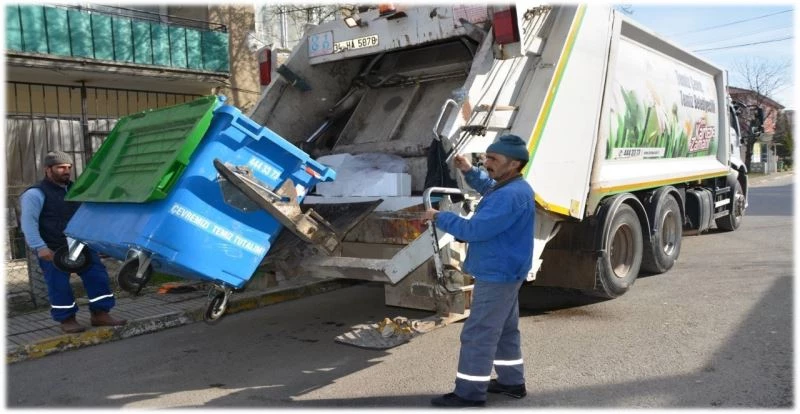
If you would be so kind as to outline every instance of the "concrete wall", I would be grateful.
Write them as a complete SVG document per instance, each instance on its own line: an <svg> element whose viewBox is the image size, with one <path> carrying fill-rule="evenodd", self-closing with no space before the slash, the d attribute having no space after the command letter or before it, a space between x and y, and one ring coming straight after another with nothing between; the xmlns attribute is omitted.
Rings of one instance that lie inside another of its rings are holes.
<svg viewBox="0 0 800 414"><path fill-rule="evenodd" d="M245 112L254 105L260 95L260 90L257 55L248 48L248 33L255 33L255 10L252 4L240 3L233 3L229 4L213 4L206 7L194 6L170 5L168 11L170 15L226 25L229 35L229 58L231 75L227 85L215 88L207 93L218 93L224 95L228 98L227 103L236 106Z"/></svg>
<svg viewBox="0 0 800 414"><path fill-rule="evenodd" d="M208 21L221 23L227 26L229 34L229 55L231 78L228 86L221 87L215 92L228 96L228 103L233 105L246 112L255 104L260 95L260 89L257 54L248 47L248 34L255 32L254 7L250 4L233 4L227 5L221 4L208 7Z"/></svg>

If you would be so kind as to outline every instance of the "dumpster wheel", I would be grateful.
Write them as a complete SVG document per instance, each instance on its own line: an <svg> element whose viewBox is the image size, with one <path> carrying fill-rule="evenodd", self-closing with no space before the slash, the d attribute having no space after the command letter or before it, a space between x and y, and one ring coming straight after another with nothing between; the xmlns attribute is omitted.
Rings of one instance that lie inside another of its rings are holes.
<svg viewBox="0 0 800 414"><path fill-rule="evenodd" d="M227 288L218 286L214 286L209 291L208 296L207 307L203 317L204 321L209 324L216 324L226 311L231 293L231 290Z"/></svg>
<svg viewBox="0 0 800 414"><path fill-rule="evenodd" d="M81 273L88 269L92 263L91 257L88 249L82 249L76 260L70 260L69 257L70 252L68 246L62 246L55 251L54 254L53 263L58 269L68 273Z"/></svg>
<svg viewBox="0 0 800 414"><path fill-rule="evenodd" d="M152 276L152 267L148 264L140 276L138 272L140 266L139 257L135 257L124 262L120 268L117 275L117 280L120 288L127 292L138 295L143 287L145 286Z"/></svg>

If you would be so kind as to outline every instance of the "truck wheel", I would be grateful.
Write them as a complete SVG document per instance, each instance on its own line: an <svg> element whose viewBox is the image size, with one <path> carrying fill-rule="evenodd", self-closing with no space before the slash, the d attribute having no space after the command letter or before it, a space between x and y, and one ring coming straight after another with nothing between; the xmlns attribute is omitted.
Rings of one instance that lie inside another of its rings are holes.
<svg viewBox="0 0 800 414"><path fill-rule="evenodd" d="M731 199L731 204L728 215L716 219L715 222L718 228L725 231L735 231L740 225L745 209L745 197L742 191L741 185L737 179L733 187L734 189Z"/></svg>
<svg viewBox="0 0 800 414"><path fill-rule="evenodd" d="M653 236L652 241L645 239L645 246L642 261L642 269L654 273L664 273L672 267L679 256L682 237L682 222L680 209L678 204L674 197L666 195L660 200L655 212L655 218L654 223L657 230Z"/></svg>
<svg viewBox="0 0 800 414"><path fill-rule="evenodd" d="M599 261L597 268L597 282L596 290L599 295L609 298L615 298L625 293L634 282L638 275L642 260L643 242L641 227L638 217L633 208L626 204L622 204L613 215L606 222L607 230L602 248L606 252Z"/></svg>

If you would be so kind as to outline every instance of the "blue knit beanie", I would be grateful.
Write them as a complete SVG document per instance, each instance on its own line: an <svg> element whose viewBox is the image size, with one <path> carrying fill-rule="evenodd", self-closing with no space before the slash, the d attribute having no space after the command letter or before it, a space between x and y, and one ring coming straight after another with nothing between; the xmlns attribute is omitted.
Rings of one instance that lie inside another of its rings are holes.
<svg viewBox="0 0 800 414"><path fill-rule="evenodd" d="M495 153L503 155L513 159L527 162L529 160L529 156L526 144L519 136L513 135L504 135L488 147L486 151L488 153Z"/></svg>

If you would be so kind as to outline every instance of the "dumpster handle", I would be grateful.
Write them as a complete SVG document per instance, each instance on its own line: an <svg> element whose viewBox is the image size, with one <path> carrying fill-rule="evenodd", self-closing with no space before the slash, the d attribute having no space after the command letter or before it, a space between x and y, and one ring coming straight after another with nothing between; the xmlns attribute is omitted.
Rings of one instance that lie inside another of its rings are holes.
<svg viewBox="0 0 800 414"><path fill-rule="evenodd" d="M169 177L166 182L162 182L155 188L159 191L165 194L168 193L169 190L181 175L186 166L186 165L181 162L176 160L170 167L164 177Z"/></svg>
<svg viewBox="0 0 800 414"><path fill-rule="evenodd" d="M243 117L236 117L238 118L234 121L248 132L253 139L259 139L260 136L259 131L263 128L257 124L253 121L247 118Z"/></svg>

